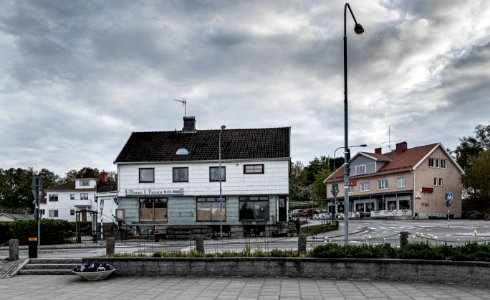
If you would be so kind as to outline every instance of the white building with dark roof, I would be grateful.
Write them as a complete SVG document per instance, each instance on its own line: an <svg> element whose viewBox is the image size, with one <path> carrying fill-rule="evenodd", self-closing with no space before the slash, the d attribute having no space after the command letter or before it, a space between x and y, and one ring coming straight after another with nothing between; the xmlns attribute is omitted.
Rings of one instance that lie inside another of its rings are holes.
<svg viewBox="0 0 490 300"><path fill-rule="evenodd" d="M203 234L211 231L218 232L221 224L224 232L237 232L267 234L273 230L278 223L287 221L289 184L290 148L290 128L233 129L217 130L195 130L195 117L185 117L183 131L134 132L114 162L117 166L118 178L118 214L125 224L133 227L142 234L156 230L172 235L177 230L198 231ZM221 140L221 173L219 154ZM220 204L222 218L220 222ZM222 190L220 199L220 185Z"/></svg>
<svg viewBox="0 0 490 300"><path fill-rule="evenodd" d="M98 208L95 199L97 180L93 178L76 178L75 180L67 183L51 187L45 188L46 197L40 201L41 218L60 219L70 221L76 221L76 212L81 210L80 217L80 221L91 221L92 219L86 211L94 211Z"/></svg>

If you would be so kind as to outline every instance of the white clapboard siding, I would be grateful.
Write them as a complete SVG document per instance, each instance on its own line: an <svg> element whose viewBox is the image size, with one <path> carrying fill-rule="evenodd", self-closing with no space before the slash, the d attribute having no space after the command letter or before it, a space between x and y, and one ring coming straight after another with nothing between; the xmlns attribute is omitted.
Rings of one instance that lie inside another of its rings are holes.
<svg viewBox="0 0 490 300"><path fill-rule="evenodd" d="M184 188L184 195L215 195L219 194L219 182L210 182L209 177L209 166L218 167L219 163L200 163L192 162L187 164L183 163L175 164L122 164L118 165L119 196L126 196L126 189L149 189L180 188ZM285 161L226 162L222 162L222 166L226 168L226 180L222 182L223 194L230 195L277 194L288 194L289 190L289 160ZM173 182L172 171L174 167L189 167L189 182ZM139 183L139 168L155 168L155 183ZM264 174L244 174L244 164L264 164Z"/></svg>

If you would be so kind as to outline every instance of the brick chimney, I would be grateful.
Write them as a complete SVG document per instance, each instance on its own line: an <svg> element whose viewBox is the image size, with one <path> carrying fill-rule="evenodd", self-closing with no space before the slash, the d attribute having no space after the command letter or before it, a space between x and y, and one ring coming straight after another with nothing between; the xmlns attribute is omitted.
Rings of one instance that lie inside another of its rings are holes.
<svg viewBox="0 0 490 300"><path fill-rule="evenodd" d="M188 133L192 133L196 131L195 123L196 121L194 116L186 116L183 118L184 122L184 128L183 126L182 132Z"/></svg>
<svg viewBox="0 0 490 300"><path fill-rule="evenodd" d="M107 172L103 170L100 174L100 181L103 183L107 183L108 181L108 174Z"/></svg>
<svg viewBox="0 0 490 300"><path fill-rule="evenodd" d="M382 154L382 149L380 146L379 148L375 148L375 154Z"/></svg>
<svg viewBox="0 0 490 300"><path fill-rule="evenodd" d="M400 142L402 143L397 143L396 146L396 151L399 152L403 152L407 150L407 142Z"/></svg>

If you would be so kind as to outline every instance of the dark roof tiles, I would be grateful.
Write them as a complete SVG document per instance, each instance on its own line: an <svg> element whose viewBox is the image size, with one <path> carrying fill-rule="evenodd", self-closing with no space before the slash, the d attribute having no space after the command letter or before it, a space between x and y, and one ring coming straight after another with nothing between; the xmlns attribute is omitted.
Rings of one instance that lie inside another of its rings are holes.
<svg viewBox="0 0 490 300"><path fill-rule="evenodd" d="M133 132L121 152L116 159L114 163L133 162L191 161L218 160L219 152L219 136L220 130L198 130L191 133L186 133L179 131L141 132ZM255 159L290 158L290 127L283 128L241 129L227 129L223 131L221 139L222 151L222 159ZM189 151L189 155L177 155L176 153L179 148L184 148Z"/></svg>

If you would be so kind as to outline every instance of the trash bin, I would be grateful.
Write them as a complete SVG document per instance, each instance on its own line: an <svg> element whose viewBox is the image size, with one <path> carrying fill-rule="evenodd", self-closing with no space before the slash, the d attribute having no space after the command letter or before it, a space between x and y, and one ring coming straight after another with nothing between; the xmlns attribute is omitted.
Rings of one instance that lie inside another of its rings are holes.
<svg viewBox="0 0 490 300"><path fill-rule="evenodd" d="M38 241L37 237L28 237L28 246L29 258L37 258L38 256L37 249Z"/></svg>

